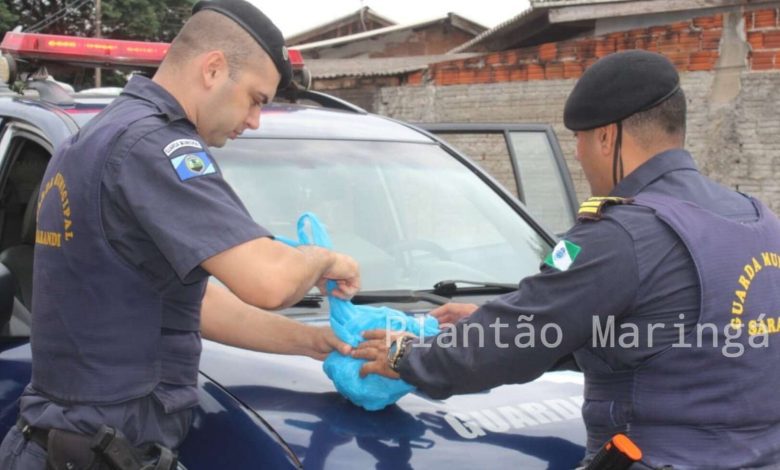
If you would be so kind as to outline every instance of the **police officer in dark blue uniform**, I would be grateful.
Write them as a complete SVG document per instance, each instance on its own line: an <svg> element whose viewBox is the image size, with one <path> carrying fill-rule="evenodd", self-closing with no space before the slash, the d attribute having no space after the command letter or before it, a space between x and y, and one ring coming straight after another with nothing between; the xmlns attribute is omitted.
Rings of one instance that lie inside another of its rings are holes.
<svg viewBox="0 0 780 470"><path fill-rule="evenodd" d="M592 456L614 433L626 432L644 452L643 464L653 468L670 465L675 469L775 468L780 462L780 408L774 405L780 382L777 365L780 360L780 309L778 255L780 251L780 223L775 215L757 200L717 184L699 173L691 155L684 150L686 103L675 67L663 56L645 51L627 51L604 57L585 72L566 101L564 124L576 132L577 154L594 196L581 207L578 223L562 238L536 275L521 280L518 290L480 307L451 303L431 312L445 323L455 323L446 343L429 337L430 348L414 347L417 340L382 331L370 332L352 355L370 360L360 372L400 377L435 398L484 390L503 384L529 382L573 355L585 376L583 416L588 432L587 455ZM490 327L498 321L506 327Z"/></svg>
<svg viewBox="0 0 780 470"><path fill-rule="evenodd" d="M329 329L307 326L266 311L292 305L313 287L334 279L338 284L337 295L347 298L359 289L358 266L352 258L315 247L290 248L273 240L269 232L255 223L223 177L208 146L222 146L248 128L258 128L261 107L290 82L291 68L281 33L259 10L243 0L197 2L192 16L170 47L169 53L152 80L136 75L119 97L52 156L41 187L34 271L34 300L31 344L33 356L32 379L20 401L20 420L4 439L0 452L0 469L37 469L50 468L111 468L98 457L108 444L124 445L141 465L160 460L157 469L175 468L173 452L186 436L197 399L196 389L201 336L253 350L324 357L335 348L348 353L348 346L338 341ZM94 437L102 428L103 446L93 453ZM227 288L207 283L209 274L220 280Z"/></svg>

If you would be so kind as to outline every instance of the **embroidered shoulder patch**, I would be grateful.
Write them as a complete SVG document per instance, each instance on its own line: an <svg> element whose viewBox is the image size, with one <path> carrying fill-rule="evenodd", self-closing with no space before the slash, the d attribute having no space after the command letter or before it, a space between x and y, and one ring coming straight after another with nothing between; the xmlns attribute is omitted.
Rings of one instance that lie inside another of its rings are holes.
<svg viewBox="0 0 780 470"><path fill-rule="evenodd" d="M544 262L546 264L551 267L560 271L566 271L573 263L581 251L581 247L571 242L562 239L554 248L552 252L547 257Z"/></svg>
<svg viewBox="0 0 780 470"><path fill-rule="evenodd" d="M164 147L163 151L166 156L170 157L173 153L182 148L188 147L202 150L203 148L202 144L196 140L190 139L180 139L173 141Z"/></svg>
<svg viewBox="0 0 780 470"><path fill-rule="evenodd" d="M209 156L205 151L178 156L170 160L170 161L180 180L185 181L200 176L216 173L216 169Z"/></svg>
<svg viewBox="0 0 780 470"><path fill-rule="evenodd" d="M578 220L601 220L604 208L613 205L633 204L633 198L607 197L592 197L581 204L577 216Z"/></svg>

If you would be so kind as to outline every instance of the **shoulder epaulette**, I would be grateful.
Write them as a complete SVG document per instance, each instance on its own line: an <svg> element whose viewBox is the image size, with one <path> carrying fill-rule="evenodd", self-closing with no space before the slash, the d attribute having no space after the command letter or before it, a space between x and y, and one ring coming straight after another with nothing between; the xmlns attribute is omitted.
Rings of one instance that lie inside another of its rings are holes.
<svg viewBox="0 0 780 470"><path fill-rule="evenodd" d="M600 220L602 217L602 213L605 207L615 205L631 204L633 202L633 198L610 197L592 197L581 204L577 217L578 220Z"/></svg>

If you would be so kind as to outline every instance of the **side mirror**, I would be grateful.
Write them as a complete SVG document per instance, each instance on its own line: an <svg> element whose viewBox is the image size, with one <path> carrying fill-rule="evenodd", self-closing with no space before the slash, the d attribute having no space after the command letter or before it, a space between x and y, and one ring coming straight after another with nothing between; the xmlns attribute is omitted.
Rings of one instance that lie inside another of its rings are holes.
<svg viewBox="0 0 780 470"><path fill-rule="evenodd" d="M9 323L14 309L15 283L14 277L13 275L4 264L0 263L0 331Z"/></svg>

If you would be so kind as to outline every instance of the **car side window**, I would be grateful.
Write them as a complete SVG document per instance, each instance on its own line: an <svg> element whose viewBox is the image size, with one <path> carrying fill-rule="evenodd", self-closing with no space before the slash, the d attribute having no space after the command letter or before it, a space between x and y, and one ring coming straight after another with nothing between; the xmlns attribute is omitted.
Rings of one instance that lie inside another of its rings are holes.
<svg viewBox="0 0 780 470"><path fill-rule="evenodd" d="M483 168L511 193L526 205L528 212L553 233L562 234L575 223L576 197L570 175L553 130L549 125L539 124L467 123L426 123L417 125L435 134Z"/></svg>
<svg viewBox="0 0 780 470"><path fill-rule="evenodd" d="M565 175L559 168L552 146L546 132L509 132L509 143L513 148L513 153L515 157L516 175L523 190L524 201L530 213L537 218L541 220L546 227L555 233L562 233L574 225L575 220L573 214L574 208L566 186Z"/></svg>
<svg viewBox="0 0 780 470"><path fill-rule="evenodd" d="M32 300L32 271L36 224L35 216L40 183L51 155L48 145L44 139L27 129L11 125L6 128L0 140L0 178L0 261L9 272L3 274L10 276L13 298L13 310L10 316L0 311L0 319L6 319L0 327L0 335L8 337L21 337L29 335L30 311ZM9 305L4 300L0 298L0 305ZM9 295L4 290L0 295Z"/></svg>

